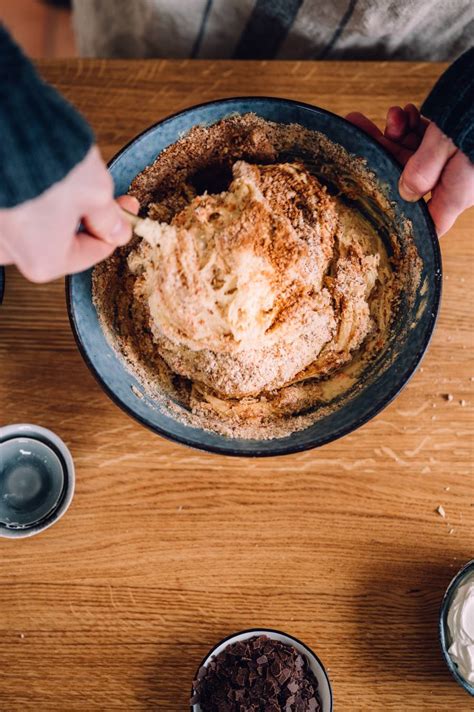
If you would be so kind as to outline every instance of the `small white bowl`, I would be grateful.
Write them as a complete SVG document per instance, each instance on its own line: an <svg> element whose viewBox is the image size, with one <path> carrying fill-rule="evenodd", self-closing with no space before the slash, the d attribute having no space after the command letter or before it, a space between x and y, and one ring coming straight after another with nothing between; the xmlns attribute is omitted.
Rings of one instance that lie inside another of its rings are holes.
<svg viewBox="0 0 474 712"><path fill-rule="evenodd" d="M73 497L75 485L75 476L73 460L70 451L62 440L52 431L34 424L13 424L0 428L0 479L5 475L5 469L2 463L2 458L7 450L8 443L13 441L24 449L37 450L33 455L41 460L43 469L50 469L49 492L54 492L53 485L55 481L59 493L50 501L51 507L38 515L41 506L34 508L34 498L30 497L32 505L30 522L27 517L28 511L23 511L17 522L13 524L6 523L0 524L0 537L14 539L30 537L39 533L50 527L60 519L68 509ZM19 497L32 494L30 489L45 483L34 472L22 473L15 483ZM4 494L5 499L14 495ZM32 452L22 453L29 456Z"/></svg>
<svg viewBox="0 0 474 712"><path fill-rule="evenodd" d="M207 666L211 658L217 655L231 644L257 636L264 635L269 638L294 647L307 659L310 668L314 674L318 682L318 692L321 702L322 708L322 712L332 712L333 708L332 688L327 674L323 664L311 649L299 640L287 634L273 629L260 628L242 631L224 639L214 646L199 666L196 675L201 668ZM191 712L202 712L201 705L198 703L190 706Z"/></svg>
<svg viewBox="0 0 474 712"><path fill-rule="evenodd" d="M447 621L450 608L458 589L467 578L470 575L474 572L474 559L466 564L456 575L450 583L443 598L440 612L439 625L439 633L440 643L444 659L453 677L464 690L474 697L474 685L467 681L460 673L456 664L451 657L448 651L452 641Z"/></svg>

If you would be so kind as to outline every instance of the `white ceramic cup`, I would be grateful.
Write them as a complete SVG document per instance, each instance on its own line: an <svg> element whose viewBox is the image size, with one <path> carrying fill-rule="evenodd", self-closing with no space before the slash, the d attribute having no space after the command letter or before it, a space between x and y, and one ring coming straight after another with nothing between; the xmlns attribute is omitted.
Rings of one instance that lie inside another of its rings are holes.
<svg viewBox="0 0 474 712"><path fill-rule="evenodd" d="M13 442L17 447L27 450L30 445L32 450L38 444L38 459L43 458L44 462L55 468L55 477L57 482L58 474L57 469L61 468L60 478L61 490L56 498L51 503L51 507L40 519L35 519L34 514L36 510L32 506L32 518L30 522L24 512L16 523L14 519L11 524L3 522L0 525L0 537L14 539L30 537L39 533L50 527L60 519L68 509L73 497L75 484L75 477L74 466L71 454L64 442L51 430L32 424L13 424L0 428L0 478L8 476L4 453L11 449L7 446ZM38 489L43 485L33 471L26 471L27 465L24 473L14 474L17 497L25 496L25 501L28 501L28 494L35 495L32 491L21 491L29 488ZM6 493L5 497L14 495ZM44 468L49 468L45 463Z"/></svg>
<svg viewBox="0 0 474 712"><path fill-rule="evenodd" d="M216 656L231 644L257 636L264 635L269 638L294 647L307 659L310 668L314 674L318 682L318 691L322 707L322 712L332 712L333 708L332 691L331 685L325 669L322 663L309 647L297 639L289 635L279 631L271 629L260 628L254 629L246 630L230 636L222 640L211 650L200 665L198 669L207 666L211 658ZM203 712L199 703L190 706L191 712Z"/></svg>

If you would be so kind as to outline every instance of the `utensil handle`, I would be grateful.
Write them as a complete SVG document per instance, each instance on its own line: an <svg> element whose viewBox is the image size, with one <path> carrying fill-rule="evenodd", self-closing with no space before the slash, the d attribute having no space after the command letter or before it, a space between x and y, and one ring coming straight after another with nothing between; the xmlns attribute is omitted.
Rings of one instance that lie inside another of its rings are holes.
<svg viewBox="0 0 474 712"><path fill-rule="evenodd" d="M137 227L139 225L143 222L143 219L140 217L120 206L120 209L123 216L129 223L133 228Z"/></svg>

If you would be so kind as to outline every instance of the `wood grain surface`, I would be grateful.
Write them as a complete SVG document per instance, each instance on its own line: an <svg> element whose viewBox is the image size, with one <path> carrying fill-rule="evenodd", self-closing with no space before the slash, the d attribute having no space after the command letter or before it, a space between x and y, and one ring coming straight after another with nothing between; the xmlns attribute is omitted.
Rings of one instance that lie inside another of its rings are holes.
<svg viewBox="0 0 474 712"><path fill-rule="evenodd" d="M38 287L28 283L9 267L4 303L0 310L0 422L35 422L55 430L70 446L77 468L77 490L69 512L59 524L32 540L0 541L0 711L186 710L193 673L207 650L224 635L253 626L277 627L304 640L325 662L333 684L336 712L366 712L370 710L470 711L473 702L451 678L441 657L436 633L441 598L452 576L474 553L473 422L473 212L464 215L442 242L445 278L441 315L428 355L404 392L380 415L357 432L317 451L261 461L227 458L195 452L166 441L142 428L114 405L100 389L80 357L69 328L62 281ZM267 94L301 99L342 114L359 109L381 124L390 104L421 101L444 66L406 63L266 63L70 60L41 62L42 74L77 104L94 126L105 159L146 126L191 104L232 95ZM447 511L444 519L435 511L439 504Z"/></svg>

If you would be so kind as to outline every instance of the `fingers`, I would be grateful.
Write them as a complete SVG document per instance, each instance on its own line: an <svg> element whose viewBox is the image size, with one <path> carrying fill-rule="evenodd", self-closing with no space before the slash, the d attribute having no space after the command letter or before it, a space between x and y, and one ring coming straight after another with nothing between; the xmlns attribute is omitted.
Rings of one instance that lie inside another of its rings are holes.
<svg viewBox="0 0 474 712"><path fill-rule="evenodd" d="M92 235L102 240L110 245L119 246L126 244L129 240L131 236L131 229L127 221L122 217L115 201L111 201L105 205L89 208L87 214L83 216L83 223L87 231Z"/></svg>
<svg viewBox="0 0 474 712"><path fill-rule="evenodd" d="M345 118L350 122L358 127L377 140L382 137L382 133L378 127L369 119L366 116L359 112L352 112L347 114Z"/></svg>
<svg viewBox="0 0 474 712"><path fill-rule="evenodd" d="M412 154L413 152L385 137L377 126L365 116L358 112L352 112L345 117L345 118L353 124L364 131L373 138L387 150L388 150L391 155L403 165L406 163Z"/></svg>
<svg viewBox="0 0 474 712"><path fill-rule="evenodd" d="M108 257L114 250L114 246L96 238L95 236L84 233L80 233L75 236L69 252L66 268L60 273L63 274L65 270L68 274L82 271L89 268Z"/></svg>
<svg viewBox="0 0 474 712"><path fill-rule="evenodd" d="M414 151L418 149L429 121L421 116L417 108L412 104L407 104L403 110L398 106L393 106L387 111L386 126L384 133L385 137L399 144L405 148Z"/></svg>
<svg viewBox="0 0 474 712"><path fill-rule="evenodd" d="M456 152L456 148L451 140L446 137L437 127L434 123L429 123L420 146L407 162L399 182L399 191L402 198L408 201L416 201L435 187L446 163Z"/></svg>
<svg viewBox="0 0 474 712"><path fill-rule="evenodd" d="M140 206L139 201L135 197L128 195L124 195L117 198L116 201L119 205L130 212L135 213L133 214L138 214Z"/></svg>
<svg viewBox="0 0 474 712"><path fill-rule="evenodd" d="M434 189L428 207L436 227L439 237L450 229L459 215L474 204L474 167L466 156L458 150L453 157L449 160L444 169L439 182Z"/></svg>
<svg viewBox="0 0 474 712"><path fill-rule="evenodd" d="M422 139L419 135L414 132L410 132L404 136L401 140L401 144L406 148L412 151L412 152L418 149L421 143Z"/></svg>
<svg viewBox="0 0 474 712"><path fill-rule="evenodd" d="M459 214L474 203L474 167L466 156L456 148L452 141L441 132L436 125L424 118L413 104L407 104L403 110L397 106L391 107L387 114L387 123L384 135L373 122L359 112L353 112L347 115L346 119L375 139L383 146L400 162L405 165L399 184L399 190L402 198L409 201L416 201L432 190L431 200L427 204L439 235L444 234L452 226Z"/></svg>
<svg viewBox="0 0 474 712"><path fill-rule="evenodd" d="M426 130L430 123L428 119L422 116L419 110L412 104L407 104L404 108L404 112L408 114L409 117L408 122L409 130L410 130L416 133L421 137L423 136Z"/></svg>
<svg viewBox="0 0 474 712"><path fill-rule="evenodd" d="M408 114L398 106L393 106L388 110L386 120L386 125L384 133L385 137L394 141L399 141L406 135L408 124Z"/></svg>
<svg viewBox="0 0 474 712"><path fill-rule="evenodd" d="M26 278L35 283L44 283L64 275L82 271L91 267L111 255L117 246L96 233L81 232L73 236L68 252L55 264L54 258L46 260L37 258L29 262L21 261L16 264ZM132 212L137 213L139 206L138 200L130 196L121 196L117 201ZM99 208L89 212L97 222L95 227L99 233L98 222L104 217ZM111 215L120 214L117 206L114 201ZM131 233L127 223L127 235L125 240L119 244L125 244L128 240ZM2 264L3 253L0 247L0 264ZM105 217L110 220L110 215Z"/></svg>
<svg viewBox="0 0 474 712"><path fill-rule="evenodd" d="M78 233L74 237L71 243L68 255L60 263L53 265L49 262L47 263L43 260L37 259L29 264L17 263L17 267L28 280L35 283L45 283L71 273L79 272L89 268L108 257L115 250L113 246L86 233Z"/></svg>
<svg viewBox="0 0 474 712"><path fill-rule="evenodd" d="M412 103L408 103L404 108L404 112L407 118L407 126L409 130L414 131L418 129L420 121L420 114L418 110Z"/></svg>
<svg viewBox="0 0 474 712"><path fill-rule="evenodd" d="M115 246L120 246L126 244L132 235L128 222L123 218L117 205L113 199L113 180L102 159L97 146L93 146L81 163L76 166L69 175L70 190L74 190L81 210L83 223L86 229L90 234Z"/></svg>
<svg viewBox="0 0 474 712"><path fill-rule="evenodd" d="M94 230L94 234L81 233L77 234L74 241L69 255L68 266L68 273L77 272L87 269L108 257L117 245L106 241L97 239L97 234ZM140 206L139 201L132 196L125 195L118 197L116 203L131 212L137 214ZM128 224L121 216L116 204L114 202L114 212L119 214L120 220L125 222L127 228L125 241L117 244L125 244L130 239L131 233L131 229ZM94 219L99 214L93 211ZM88 219L83 222L89 224L90 213Z"/></svg>

